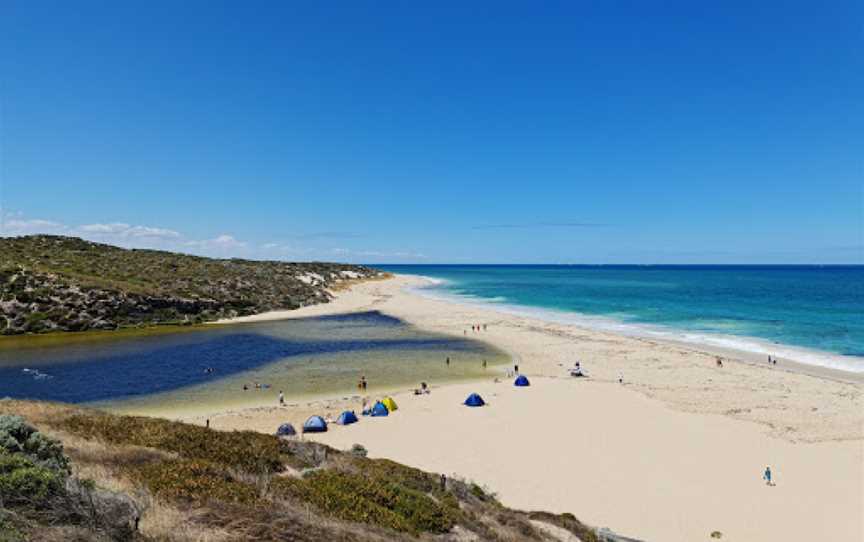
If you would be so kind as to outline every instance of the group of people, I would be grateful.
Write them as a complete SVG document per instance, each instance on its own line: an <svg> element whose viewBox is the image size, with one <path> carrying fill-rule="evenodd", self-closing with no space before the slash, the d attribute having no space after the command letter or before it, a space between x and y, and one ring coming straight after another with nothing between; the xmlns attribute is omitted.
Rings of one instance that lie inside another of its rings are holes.
<svg viewBox="0 0 864 542"><path fill-rule="evenodd" d="M777 359L772 357L770 354L768 357L768 364L771 365L777 365Z"/></svg>
<svg viewBox="0 0 864 542"><path fill-rule="evenodd" d="M244 383L242 387L243 391L246 391L252 388L259 390L264 389L269 389L271 386L265 383L263 384L256 381L251 384Z"/></svg>
<svg viewBox="0 0 864 542"><path fill-rule="evenodd" d="M471 327L472 332L476 332L485 331L487 330L487 324L472 324ZM463 331L463 335L467 335L467 329Z"/></svg>

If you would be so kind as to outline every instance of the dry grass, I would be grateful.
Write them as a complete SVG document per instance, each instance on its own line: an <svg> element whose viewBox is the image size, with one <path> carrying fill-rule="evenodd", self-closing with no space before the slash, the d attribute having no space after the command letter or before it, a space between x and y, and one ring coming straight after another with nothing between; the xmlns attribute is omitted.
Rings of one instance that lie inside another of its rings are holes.
<svg viewBox="0 0 864 542"><path fill-rule="evenodd" d="M180 509L159 499L146 495L141 501L146 507L139 524L139 529L142 535L156 540L170 542L224 542L237 540L236 535L223 528L212 527L197 521L190 521L190 517L194 516L194 511Z"/></svg>

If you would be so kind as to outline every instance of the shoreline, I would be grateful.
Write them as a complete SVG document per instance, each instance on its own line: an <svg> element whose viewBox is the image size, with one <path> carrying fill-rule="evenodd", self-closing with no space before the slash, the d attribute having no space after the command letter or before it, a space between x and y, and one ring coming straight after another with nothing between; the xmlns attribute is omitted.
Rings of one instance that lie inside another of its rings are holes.
<svg viewBox="0 0 864 542"><path fill-rule="evenodd" d="M859 383L864 383L864 365L861 371L849 370L833 366L829 360L823 363L805 361L789 355L777 355L767 349L774 344L779 351L801 356L843 359L852 356L781 343L772 343L765 339L751 336L721 335L714 336L706 332L694 332L695 339L676 338L675 334L686 334L687 330L654 326L650 324L621 322L599 315L595 316L541 307L497 303L479 298L460 299L459 296L438 293L428 287L438 283L439 279L418 275L402 275L427 282L409 287L410 293L432 299L520 317L531 318L549 323L568 325L590 332L596 332L642 340L671 344L709 354L721 356L735 361L767 366L766 357L770 356L782 362L784 367L813 376L818 376ZM733 340L749 341L763 350L749 350L741 347L713 344L710 340L722 340L726 338ZM602 325L590 325L591 320L595 320Z"/></svg>
<svg viewBox="0 0 864 542"><path fill-rule="evenodd" d="M768 426L771 435L795 441L855 440L864 438L863 374L847 372L780 359L779 366L763 363L752 353L636 336L623 335L522 315L496 311L494 305L461 303L415 292L429 282L424 276L394 275L386 280L359 282L349 289L335 293L332 303L314 305L291 311L275 311L214 322L210 325L236 324L312 317L376 310L427 331L483 341L506 352L530 375L561 377L577 357L594 382L616 382L621 372L634 389L675 409L698 413L711 412ZM471 332L470 322L486 322L489 331ZM723 358L724 368L719 370L714 366L717 355ZM843 401L836 401L838 395L845 400L855 400L854 408ZM827 406L813 411L809 405L821 403ZM318 396L308 400L333 400ZM547 341L547 347L538 346L540 341ZM838 394L835 385L844 388ZM798 390L794 398L789 391Z"/></svg>
<svg viewBox="0 0 864 542"><path fill-rule="evenodd" d="M726 361L742 363L842 382L858 384L864 384L864 372L849 371L828 366L808 363L781 356L773 356L782 364L770 367L765 361L766 354L730 347L726 347L692 341L679 340L674 338L624 333L594 328L580 323L548 318L534 312L532 307L524 307L524 312L518 312L521 307L508 305L505 311L491 303L480 300L474 302L461 301L444 296L422 293L418 291L432 283L432 278L416 275L390 274L385 278L357 282L344 289L334 292L334 302L323 304L313 305L293 310L270 311L253 315L220 320L206 323L226 325L313 317L375 309L377 303L390 296L382 295L367 297L350 294L357 286L371 282L399 280L408 282L401 285L404 294L428 299L434 301L519 318L535 320L550 324L572 327L588 333L597 333L655 344L664 344L692 350L703 355L720 356ZM798 348L778 344L778 348ZM519 353L509 352L515 359ZM538 313L546 309L537 308ZM460 335L451 331L450 335ZM495 345L507 351L501 345Z"/></svg>
<svg viewBox="0 0 864 542"><path fill-rule="evenodd" d="M284 313L270 313L242 318L243 322L309 317L375 309L424 330L482 341L511 354L533 385L518 389L496 369L486 379L464 383L431 384L433 393L416 397L407 389L397 393L369 390L370 401L391 394L401 408L387 418L361 418L360 423L305 437L342 449L361 443L372 457L386 458L430 471L471 479L495 492L506 506L574 513L588 523L646 540L700 540L716 529L733 540L856 540L864 535L860 514L864 501L864 407L861 383L793 371L786 361L775 367L725 355L723 368L715 367L716 354L698 351L690 345L617 335L425 297L409 291L420 279L398 275L390 280L360 284L339 294L333 302ZM289 406L263 406L243 409L215 408L206 413L177 411L161 414L221 430L249 429L269 433L286 420L299 427L309 414L335 418L342 409L359 409L361 396L348 390L339 397L289 402ZM472 410L460 404L471 390L480 392L489 406ZM590 378L576 379L566 376L566 369L578 357ZM769 464L779 480L776 487L766 488L758 477ZM471 332L471 323L487 324L487 331Z"/></svg>

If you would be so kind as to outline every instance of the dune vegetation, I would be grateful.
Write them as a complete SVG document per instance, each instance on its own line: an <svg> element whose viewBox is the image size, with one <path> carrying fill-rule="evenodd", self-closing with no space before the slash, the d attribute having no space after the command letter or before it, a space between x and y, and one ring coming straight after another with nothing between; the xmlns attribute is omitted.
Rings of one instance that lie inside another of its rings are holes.
<svg viewBox="0 0 864 542"><path fill-rule="evenodd" d="M78 331L158 324L189 324L274 310L291 309L331 301L331 291L351 281L379 276L381 272L364 266L327 263L295 263L233 259L217 259L153 250L128 249L62 236L37 235L0 239L0 334L42 333L52 331Z"/></svg>
<svg viewBox="0 0 864 542"><path fill-rule="evenodd" d="M596 541L595 533L571 515L510 510L498 502L493 494L475 484L422 471L387 460L367 458L361 446L347 453L297 438L288 439L247 431L223 432L192 425L153 418L119 416L65 405L7 399L0 401L0 542L20 542L26 540L283 540L288 541L479 540ZM12 443L3 427L25 427L24 445Z"/></svg>

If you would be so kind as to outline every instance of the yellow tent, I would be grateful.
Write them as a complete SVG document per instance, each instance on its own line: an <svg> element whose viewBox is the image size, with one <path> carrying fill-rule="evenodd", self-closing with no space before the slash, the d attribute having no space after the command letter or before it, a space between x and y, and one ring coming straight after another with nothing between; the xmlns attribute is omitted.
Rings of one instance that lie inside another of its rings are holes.
<svg viewBox="0 0 864 542"><path fill-rule="evenodd" d="M398 407L394 400L390 397L386 397L382 402L387 407L388 411L392 412L398 409Z"/></svg>

